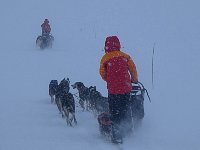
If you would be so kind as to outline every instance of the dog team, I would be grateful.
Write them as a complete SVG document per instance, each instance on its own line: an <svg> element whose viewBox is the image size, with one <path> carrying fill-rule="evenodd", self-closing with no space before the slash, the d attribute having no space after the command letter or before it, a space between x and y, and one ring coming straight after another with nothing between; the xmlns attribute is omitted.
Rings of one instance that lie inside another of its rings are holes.
<svg viewBox="0 0 200 150"><path fill-rule="evenodd" d="M121 45L119 40L117 36L110 36L106 38L104 47L105 53L100 62L99 73L102 78L107 84L108 96L107 98L102 96L100 92L97 91L95 86L86 87L82 82L77 82L72 85L73 89L77 89L79 96L79 103L81 107L85 110L92 111L96 115L98 115L98 121L103 132L108 127L108 132L110 136L113 143L122 143L124 137L128 134L132 132L133 124L133 120L139 116L140 121L144 116L144 109L143 105L144 95L144 91L138 96L131 96L133 90L136 89L132 84L139 84L138 79L137 70L133 60L129 55L121 51ZM52 81L49 86L54 90L49 90L50 95L53 102L53 97L55 94L55 101L62 116L66 118L67 123L72 127L72 123L76 124L77 122L75 116L75 106L74 95L69 92L70 87L70 83L69 79L63 79L59 85L56 81ZM111 123L110 127L106 124L106 128L102 128L101 124L106 123Z"/></svg>
<svg viewBox="0 0 200 150"><path fill-rule="evenodd" d="M82 82L76 82L73 84L71 86L73 89L77 89L78 91L79 96L76 95L69 92L70 88L70 84L69 78L65 79L65 78L59 83L59 85L57 80L51 80L49 84L49 94L51 98L51 103L55 103L57 105L59 112L62 116L62 117L66 119L67 125L72 126L77 124L77 121L75 115L75 101L74 96L76 96L79 101L79 104L83 111L90 111L96 116L104 112L108 112L109 111L108 104L108 100L107 98L102 96L100 92L97 91L95 86L86 87Z"/></svg>

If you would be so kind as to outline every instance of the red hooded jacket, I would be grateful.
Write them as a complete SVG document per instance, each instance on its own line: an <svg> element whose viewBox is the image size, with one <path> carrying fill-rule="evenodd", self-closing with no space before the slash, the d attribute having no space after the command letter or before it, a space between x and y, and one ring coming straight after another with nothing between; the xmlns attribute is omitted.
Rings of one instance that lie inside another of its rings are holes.
<svg viewBox="0 0 200 150"><path fill-rule="evenodd" d="M137 82L138 80L137 74L136 67L133 61L130 56L120 51L121 45L120 47L120 43L117 37L115 36L110 37L106 38L105 46L105 50L106 54L102 57L100 64L100 68L99 71L101 76L107 83L108 93L111 94L124 94L129 93L132 89L131 81L132 82Z"/></svg>
<svg viewBox="0 0 200 150"><path fill-rule="evenodd" d="M41 26L42 28L42 32L50 33L51 29L49 23L49 22L46 18L44 22Z"/></svg>

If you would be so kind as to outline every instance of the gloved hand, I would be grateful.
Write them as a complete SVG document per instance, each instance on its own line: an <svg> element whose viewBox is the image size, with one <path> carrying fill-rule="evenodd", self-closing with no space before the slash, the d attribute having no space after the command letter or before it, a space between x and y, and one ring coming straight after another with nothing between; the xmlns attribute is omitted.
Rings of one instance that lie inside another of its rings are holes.
<svg viewBox="0 0 200 150"><path fill-rule="evenodd" d="M138 80L132 80L131 83L136 84L138 84Z"/></svg>

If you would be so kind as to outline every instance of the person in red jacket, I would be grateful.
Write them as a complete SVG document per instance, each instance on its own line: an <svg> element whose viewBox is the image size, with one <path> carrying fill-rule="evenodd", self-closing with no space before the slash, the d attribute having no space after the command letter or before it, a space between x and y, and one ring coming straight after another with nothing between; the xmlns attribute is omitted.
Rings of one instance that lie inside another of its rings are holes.
<svg viewBox="0 0 200 150"><path fill-rule="evenodd" d="M43 24L41 25L42 29L42 35L49 35L51 31L51 28L49 24L49 20L47 19L45 19Z"/></svg>
<svg viewBox="0 0 200 150"><path fill-rule="evenodd" d="M110 36L106 38L105 45L104 50L105 48L105 54L102 58L100 64L99 72L103 80L105 80L107 83L108 94L109 110L112 117L111 119L113 123L113 138L113 142L122 142L122 138L126 133L124 132L128 132L132 129L131 122L131 117L128 104L129 104L130 93L132 89L132 83L134 83L138 82L138 79L136 67L133 61L129 55L121 51L120 52L121 47L120 42L117 36ZM126 124L129 124L125 128L131 129L126 131L125 131L122 126Z"/></svg>

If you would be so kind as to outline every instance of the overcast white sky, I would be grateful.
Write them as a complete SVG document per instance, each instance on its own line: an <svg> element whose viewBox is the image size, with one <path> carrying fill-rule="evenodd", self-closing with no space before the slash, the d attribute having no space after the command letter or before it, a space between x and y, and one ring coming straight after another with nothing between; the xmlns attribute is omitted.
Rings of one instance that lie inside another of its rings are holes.
<svg viewBox="0 0 200 150"><path fill-rule="evenodd" d="M166 1L162 0L145 1L125 0L100 0L83 0L66 1L64 0L55 1L39 0L20 0L16 1L8 0L2 0L0 7L0 17L1 21L0 30L0 84L1 97L0 114L0 150L9 150L13 149L22 150L42 150L46 149L51 150L64 150L68 149L75 150L83 149L92 150L111 150L117 148L106 142L99 136L97 121L90 112L81 112L77 102L77 114L78 125L73 128L68 127L65 121L61 118L55 105L50 104L50 98L48 95L48 85L51 79L55 79L60 80L65 77L69 77L71 83L81 81L87 86L96 85L98 90L105 96L107 96L106 84L100 77L98 72L100 60L104 53L103 49L105 38L110 35L116 35L121 39L122 50L130 55L134 60L138 70L139 80L145 85L152 99L152 103L149 103L146 96L145 107L145 116L142 127L131 137L126 139L123 145L123 149L128 150L136 149L141 150L196 150L200 148L199 140L200 138L200 106L199 97L200 71L199 67L200 63L200 12L199 8L200 2L196 0L187 1L171 0ZM45 18L49 19L55 41L52 49L40 51L35 45L36 37L41 34L41 30L40 26ZM154 69L154 88L152 87L151 70L152 50L155 42ZM76 90L70 89L70 93L76 93Z"/></svg>

